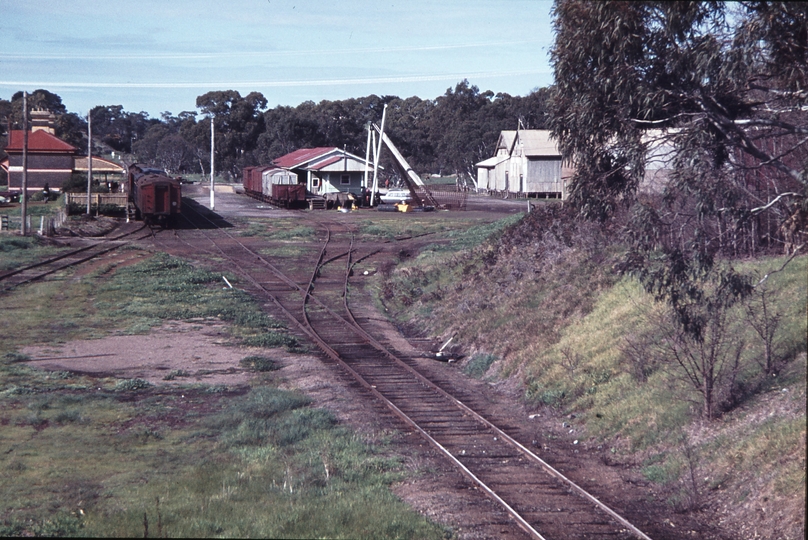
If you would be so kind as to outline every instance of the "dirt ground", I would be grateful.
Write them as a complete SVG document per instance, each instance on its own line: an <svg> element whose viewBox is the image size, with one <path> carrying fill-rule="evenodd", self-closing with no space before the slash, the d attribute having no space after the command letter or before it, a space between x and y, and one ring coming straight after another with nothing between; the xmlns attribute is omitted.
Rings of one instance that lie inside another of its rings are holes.
<svg viewBox="0 0 808 540"><path fill-rule="evenodd" d="M121 379L143 379L153 384L177 384L200 383L215 385L246 385L252 373L241 368L238 361L247 356L266 353L263 349L226 346L226 334L223 325L210 323L192 323L172 321L146 335L115 335L101 339L73 341L56 346L25 347L22 351L33 359L27 364L43 369L54 371L66 371L100 377L113 377ZM165 378L175 371L173 379ZM182 372L188 375L176 376L176 372ZM285 351L272 351L285 355Z"/></svg>
<svg viewBox="0 0 808 540"><path fill-rule="evenodd" d="M253 375L238 364L243 357L259 354L271 358L280 365L284 388L303 392L312 398L314 406L326 408L370 442L393 439L395 453L402 458L407 469L414 474L394 488L395 493L415 509L434 520L449 526L463 539L497 538L501 535L518 539L525 535L492 502L480 494L415 434L400 431L395 419L369 397L350 385L347 378L312 355L291 354L281 349L265 349L227 345L227 337L223 325L209 322L190 323L173 321L145 335L115 335L100 339L71 341L57 346L29 346L20 351L32 358L28 365L52 371L67 371L98 377L114 377L120 379L142 379L156 385L176 385L194 383L234 386L245 386ZM166 381L167 375L178 372L186 373ZM367 414L370 407L375 414Z"/></svg>
<svg viewBox="0 0 808 540"><path fill-rule="evenodd" d="M224 325L208 321L190 322L173 321L145 335L114 335L100 339L71 341L57 346L30 346L20 351L31 358L29 365L53 371L69 371L97 377L140 378L156 385L200 384L245 386L253 375L238 364L243 357L259 354L270 357L280 365L284 388L302 391L312 398L315 406L327 408L370 442L386 439L394 441L393 451L403 459L407 469L415 474L394 487L394 492L416 510L436 521L451 527L464 540L505 537L522 539L526 535L490 500L482 494L417 435L408 431L368 394L351 384L347 376L322 362L316 355L291 354L281 349L264 349L229 345ZM424 358L421 362L425 370L440 370L450 374L454 384L487 395L497 415L520 427L521 437L546 440L549 432L560 438L552 447L542 443L540 456L551 461L558 452L576 452L578 459L575 471L564 471L585 489L592 489L610 505L632 499L637 505L645 498L654 498L653 490L639 478L620 467L605 466L598 456L598 449L571 443L576 434L562 428L559 419L526 410L519 401L516 388L469 379L453 366ZM385 335L400 351L418 356L419 350L390 325L386 325ZM675 527L685 525L680 518L673 521L650 508L644 519L670 524L671 530L652 538L675 538ZM178 372L185 373L166 381L167 375Z"/></svg>
<svg viewBox="0 0 808 540"><path fill-rule="evenodd" d="M380 405L334 368L326 365L315 355L290 354L284 351L230 346L224 326L207 321L169 322L145 336L113 335L103 339L70 342L57 346L29 347L21 351L31 357L30 365L45 369L130 379L139 378L160 385L199 383L234 386L246 385L252 375L241 368L238 361L247 356L259 354L270 357L282 366L280 373L287 388L300 390L312 398L315 406L325 407L369 440L392 440L394 451L415 474L394 487L394 492L415 509L434 520L450 526L461 539L502 538L522 538L527 536L493 502L478 491L418 436L407 431ZM514 427L518 439L534 443L540 456L550 462L575 463L563 472L624 515L653 538L712 537L695 535L696 525L682 516L671 516L647 482L627 468L608 464L602 448L588 446L575 430L573 419L558 418L548 411L527 411L520 401L518 388L471 379L452 366L423 358L422 363L425 370L443 370L458 388L467 388L487 397L493 411ZM242 217L281 212L264 208L243 196L217 193L217 212ZM415 355L426 345L415 340L410 342L388 323L383 330L401 352ZM524 210L525 202L502 201L499 212L506 213ZM499 202L480 201L474 211L490 211L487 205ZM207 206L206 193L198 189L199 202ZM381 321L385 317L375 312L369 316Z"/></svg>

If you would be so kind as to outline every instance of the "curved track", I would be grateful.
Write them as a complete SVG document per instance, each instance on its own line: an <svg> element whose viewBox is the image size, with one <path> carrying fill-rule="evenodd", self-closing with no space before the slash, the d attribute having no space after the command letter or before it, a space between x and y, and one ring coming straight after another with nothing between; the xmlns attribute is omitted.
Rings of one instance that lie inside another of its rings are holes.
<svg viewBox="0 0 808 540"><path fill-rule="evenodd" d="M57 272L83 263L138 240L153 236L154 232L150 230L147 234L135 238L136 234L143 230L147 226L141 223L133 225L117 236L85 239L90 243L82 247L65 252L53 257L0 274L0 291L7 291L24 284L39 280Z"/></svg>
<svg viewBox="0 0 808 540"><path fill-rule="evenodd" d="M175 238L225 259L249 285L253 293L270 301L295 327L323 351L326 360L337 364L411 429L416 431L480 489L499 504L530 537L539 539L648 538L644 533L563 475L489 419L475 411L476 396L451 394L445 390L439 375L424 376L413 359L397 352L391 344L372 335L371 320L353 315L351 304L367 293L362 287L352 285L353 270L358 261L374 257L379 249L370 251L356 244L348 224L335 222L322 225L324 235L321 250L300 259L317 262L306 267L294 265L299 261L272 262L221 228L210 233L201 228L185 231ZM207 229L214 223L198 212L194 220L205 221Z"/></svg>

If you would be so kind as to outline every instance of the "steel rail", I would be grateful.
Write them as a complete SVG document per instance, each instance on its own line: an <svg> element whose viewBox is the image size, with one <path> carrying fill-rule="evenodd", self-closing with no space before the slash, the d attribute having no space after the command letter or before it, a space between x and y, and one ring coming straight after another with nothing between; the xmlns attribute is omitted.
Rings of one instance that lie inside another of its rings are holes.
<svg viewBox="0 0 808 540"><path fill-rule="evenodd" d="M569 487L573 491L607 514L638 538L645 540L652 540L635 526L609 507L572 481L487 419L444 390L394 354L360 326L350 309L348 301L348 285L352 268L360 260L367 258L370 254L352 262L354 238L352 234L350 247L347 252L323 261L327 246L331 239L331 230L326 226L326 238L308 284L305 288L299 285L262 257L224 230L226 234L249 253L254 255L282 279L303 293L303 312L304 322L299 321L277 298L274 294L257 281L234 260L217 247L241 272L252 284L265 292L277 307L325 352L327 356L336 362L394 413L419 433L432 445L453 462L462 472L502 506L516 521L523 530L535 538L546 540L520 515L418 424L381 393L360 374L342 359L337 351L328 345L317 333L312 326L305 307L310 298L369 344L402 367L421 382L437 392L490 430L553 477ZM336 313L310 293L322 265L346 255L348 256L343 289L343 305L348 319Z"/></svg>
<svg viewBox="0 0 808 540"><path fill-rule="evenodd" d="M366 389L370 392L406 424L415 430L434 447L447 458L468 478L485 492L489 496L499 503L526 533L537 540L547 540L523 517L461 462L446 448L435 439L414 420L400 409L380 392L352 367L342 359L338 352L329 345L315 330L308 316L306 305L311 295L313 284L321 267L322 261L331 236L330 228L326 227L327 234L317 262L303 299L303 325L295 317L291 317L328 356L345 370ZM353 249L353 234L348 252L348 268L351 268L350 255ZM286 312L287 316L291 315L272 294L273 301Z"/></svg>
<svg viewBox="0 0 808 540"><path fill-rule="evenodd" d="M468 414L491 430L526 457L533 461L553 477L565 484L578 494L606 513L642 540L651 540L648 536L608 506L579 486L523 445L487 419L447 392L397 356L393 354L370 334L366 332L356 320L349 306L348 299L348 283L352 267L349 254L349 265L346 275L343 296L344 307L355 328L369 344L403 367L422 382L456 405L464 412Z"/></svg>
<svg viewBox="0 0 808 540"><path fill-rule="evenodd" d="M139 228L134 230L112 238L105 238L99 242L63 253L57 256L42 260L30 265L15 269L0 275L0 282L12 277L33 269L39 268L96 248L108 242L113 242L134 234L143 229L145 225ZM22 285L36 281L56 272L77 265L119 248L132 242L150 236L155 236L152 230L150 234L142 237L127 241L127 242L104 248L74 261L71 261L66 264L41 273L8 286L0 288L0 291L8 291Z"/></svg>

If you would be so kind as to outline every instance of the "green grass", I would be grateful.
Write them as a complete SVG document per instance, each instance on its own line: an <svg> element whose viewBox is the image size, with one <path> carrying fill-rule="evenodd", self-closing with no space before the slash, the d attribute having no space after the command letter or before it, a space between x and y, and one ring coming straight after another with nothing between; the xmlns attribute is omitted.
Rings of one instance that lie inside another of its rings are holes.
<svg viewBox="0 0 808 540"><path fill-rule="evenodd" d="M240 235L247 237L259 237L279 241L295 241L299 242L308 241L316 241L318 237L322 233L315 228L307 225L300 225L299 220L287 219L281 219L265 220L249 220L246 229L242 230Z"/></svg>
<svg viewBox="0 0 808 540"><path fill-rule="evenodd" d="M239 395L231 391L212 395L200 389L182 388L172 391L138 388L139 399L132 401L128 395L82 377L72 377L54 382L41 372L27 370L33 386L49 390L46 397L37 393L1 395L6 423L0 435L0 466L5 480L0 488L0 532L8 535L45 534L96 536L138 536L144 533L143 514L147 515L150 534L171 536L409 538L442 538L446 532L405 508L389 490L389 485L403 476L401 462L381 454L379 449L339 426L329 412L309 407L310 400L299 394L262 386ZM71 389L76 383L85 389Z"/></svg>
<svg viewBox="0 0 808 540"><path fill-rule="evenodd" d="M464 368L469 376L483 377L494 358L500 358L496 377L519 377L529 406L553 408L560 417L574 414L578 437L612 449L613 459L641 463L649 456L662 456L638 469L649 480L659 484L675 510L689 510L712 490L730 489L734 498L750 485L756 487L745 496L769 505L766 501L804 501L805 410L804 406L808 292L805 277L808 273L808 256L800 256L768 278L769 309L781 317L776 340L777 368L767 376L761 368L762 343L748 323L742 304L729 311L729 334L734 345L743 344L737 376L719 399L718 419L706 422L701 418L701 395L687 382L680 367L665 353L656 321L662 310L634 281L619 278L612 269L620 259L623 249L589 223L568 224L549 205L540 213L444 235L451 241L431 246L378 276L377 302L401 323L429 336L455 335L455 343L489 353L473 355ZM737 270L758 277L781 268L786 257L770 257L736 263ZM790 398L789 410L782 417L774 404ZM691 469L705 471L692 487ZM687 434L696 429L702 434L693 443ZM641 345L639 353L632 356L630 344ZM758 425L759 416L772 418ZM486 234L498 242L485 241Z"/></svg>
<svg viewBox="0 0 808 540"><path fill-rule="evenodd" d="M240 365L252 371L259 372L275 371L280 368L274 360L265 356L257 355L253 355L244 358L240 361Z"/></svg>
<svg viewBox="0 0 808 540"><path fill-rule="evenodd" d="M23 346L107 334L112 331L144 331L166 319L215 319L228 322L235 342L291 347L297 346L276 321L263 314L250 297L236 290L223 289L221 277L161 253L127 266L110 265L90 275L30 285L0 297L0 419L0 536L144 536L196 537L349 538L445 538L451 533L410 510L390 492L390 484L403 478L405 468L384 443L368 441L340 425L330 412L313 407L305 395L276 388L283 374L269 356L246 356L241 364L256 372L251 387L208 386L195 384L166 387L135 379L117 379L34 369L21 363L28 359L17 351ZM181 383L184 373L176 371L171 379Z"/></svg>
<svg viewBox="0 0 808 540"><path fill-rule="evenodd" d="M146 331L163 320L185 320L203 318L213 318L233 324L229 332L242 343L267 347L285 347L294 351L298 346L297 340L283 330L284 325L261 311L252 301L248 294L236 288L223 288L220 275L198 268L182 260L159 253L147 260L137 264L117 269L111 277L96 289L94 303L97 309L107 312L117 325L128 327L128 332L135 333ZM238 279L230 275L229 280L237 287Z"/></svg>
<svg viewBox="0 0 808 540"><path fill-rule="evenodd" d="M477 378L483 377L490 367L497 359L496 355L485 353L477 353L471 357L462 370L468 375Z"/></svg>
<svg viewBox="0 0 808 540"><path fill-rule="evenodd" d="M0 271L5 271L10 270L31 264L37 261L54 255L69 248L58 248L44 243L40 237L35 235L26 237L17 236L10 234L3 233L0 237Z"/></svg>

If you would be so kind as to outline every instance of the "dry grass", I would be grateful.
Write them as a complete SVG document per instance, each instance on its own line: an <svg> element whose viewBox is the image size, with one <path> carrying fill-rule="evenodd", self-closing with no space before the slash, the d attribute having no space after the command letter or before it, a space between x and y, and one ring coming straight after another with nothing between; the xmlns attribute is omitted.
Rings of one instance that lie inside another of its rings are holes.
<svg viewBox="0 0 808 540"><path fill-rule="evenodd" d="M418 333L445 338L453 334L471 359L466 367L473 371L481 354L490 352L498 356L493 372L502 377L519 379L528 401L566 415L574 413L584 436L610 450L610 459L640 465L646 477L660 485L674 509L702 514L706 521L720 521L727 530L742 537L799 538L804 525L805 479L805 369L808 256L797 257L781 272L773 273L767 283L772 310L780 316L777 336L778 368L773 377L762 370L763 343L747 323L742 305L730 310L728 326L733 345L745 344L733 379L724 382L719 419L707 423L701 417L701 396L668 355L658 325L665 307L654 303L636 282L619 278L611 269L622 252L611 231L568 219L561 210L546 209L505 227L505 234L495 242L476 242L425 252L389 271L380 286L380 301L402 321L408 321ZM786 258L776 256L738 264L741 271L761 276L781 267ZM762 521L753 513L762 507L768 518Z"/></svg>

